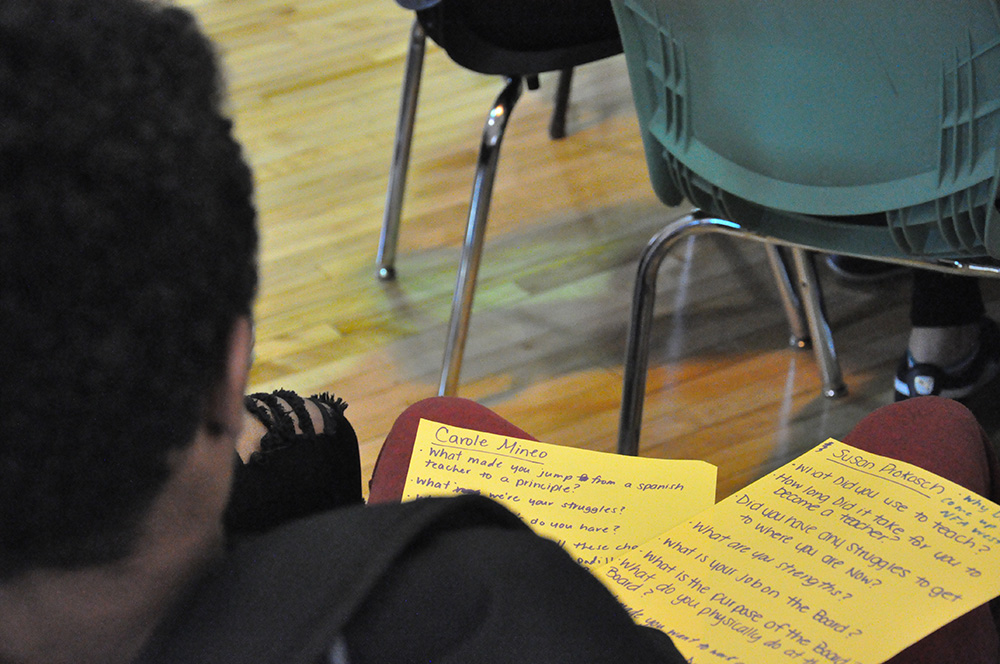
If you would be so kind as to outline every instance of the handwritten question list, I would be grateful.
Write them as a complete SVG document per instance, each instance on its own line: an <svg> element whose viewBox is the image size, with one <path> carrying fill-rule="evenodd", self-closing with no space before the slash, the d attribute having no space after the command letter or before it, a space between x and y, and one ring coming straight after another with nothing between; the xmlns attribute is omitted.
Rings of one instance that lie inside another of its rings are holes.
<svg viewBox="0 0 1000 664"><path fill-rule="evenodd" d="M539 534L557 541L581 564L592 569L637 550L642 543L710 507L715 502L716 467L701 461L676 461L615 455L485 433L424 420L420 422L403 496L405 501L421 497L473 493L490 497L506 506Z"/></svg>
<svg viewBox="0 0 1000 664"><path fill-rule="evenodd" d="M615 592L637 622L664 630L691 663L774 664L879 664L932 631L1000 593L1000 507L958 485L914 466L829 440L706 511L594 571Z"/></svg>

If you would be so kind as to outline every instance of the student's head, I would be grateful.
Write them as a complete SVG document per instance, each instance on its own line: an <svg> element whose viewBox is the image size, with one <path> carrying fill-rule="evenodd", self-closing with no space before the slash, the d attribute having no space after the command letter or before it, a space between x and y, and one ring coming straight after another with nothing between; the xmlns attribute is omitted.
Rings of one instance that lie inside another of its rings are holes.
<svg viewBox="0 0 1000 664"><path fill-rule="evenodd" d="M215 54L188 12L135 0L4 0L0 5L0 323L4 342L0 369L0 578L36 567L75 568L118 560L129 554L144 514L168 476L168 456L189 444L199 426L216 427L209 404L224 373L231 331L250 311L256 283L256 235L251 176L220 107L222 92Z"/></svg>

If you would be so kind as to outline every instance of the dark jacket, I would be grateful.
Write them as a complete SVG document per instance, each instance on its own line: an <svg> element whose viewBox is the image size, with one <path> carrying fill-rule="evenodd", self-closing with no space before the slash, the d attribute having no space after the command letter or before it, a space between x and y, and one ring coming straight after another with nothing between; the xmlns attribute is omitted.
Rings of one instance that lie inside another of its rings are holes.
<svg viewBox="0 0 1000 664"><path fill-rule="evenodd" d="M421 500L397 505L346 508L299 520L265 533L235 542L227 558L194 589L189 599L161 629L138 661L144 664L188 662L211 663L310 664L324 660L335 642L351 664L407 662L464 663L514 662L684 662L665 634L636 625L602 584L553 543L534 535L520 520L495 502L476 497Z"/></svg>

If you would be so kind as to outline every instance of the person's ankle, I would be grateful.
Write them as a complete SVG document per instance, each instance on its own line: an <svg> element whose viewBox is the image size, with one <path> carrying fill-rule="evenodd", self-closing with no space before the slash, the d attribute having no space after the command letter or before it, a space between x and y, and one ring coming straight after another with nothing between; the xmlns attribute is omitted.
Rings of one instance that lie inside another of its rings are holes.
<svg viewBox="0 0 1000 664"><path fill-rule="evenodd" d="M924 363L946 368L954 366L966 360L974 354L978 348L981 328L979 322L965 325L941 327L913 327L909 336L908 350L915 363Z"/></svg>

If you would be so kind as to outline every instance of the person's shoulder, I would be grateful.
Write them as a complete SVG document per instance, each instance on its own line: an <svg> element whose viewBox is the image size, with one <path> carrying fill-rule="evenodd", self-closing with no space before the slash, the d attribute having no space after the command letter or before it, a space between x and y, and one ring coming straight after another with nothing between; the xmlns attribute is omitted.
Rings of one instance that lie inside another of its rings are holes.
<svg viewBox="0 0 1000 664"><path fill-rule="evenodd" d="M404 604L412 604L415 594L434 588L437 607L425 607L427 616L446 609L467 621L479 614L480 622L467 626L453 654L465 655L465 661L492 662L524 661L614 663L619 661L673 663L684 662L665 633L639 627L611 592L589 571L576 562L562 546L527 529L508 529L477 525L438 534L407 553L400 563L405 573L391 577L394 583L402 583L393 596L410 598ZM502 653L492 652L490 645L501 640L511 645ZM464 657L457 657L433 661L462 661ZM379 602L386 611L393 602Z"/></svg>
<svg viewBox="0 0 1000 664"><path fill-rule="evenodd" d="M472 497L428 498L396 505L347 507L292 521L262 534L235 538L223 559L201 580L173 621L164 625L142 662L153 663L180 661L223 662L299 662L300 649L330 643L388 575L432 542L449 541L455 533L478 531L530 531L515 515L488 499Z"/></svg>
<svg viewBox="0 0 1000 664"><path fill-rule="evenodd" d="M444 531L478 527L520 530L528 531L528 527L515 515L499 503L476 494L464 494L453 497L430 497L394 504L362 505L333 510L286 524L258 538L248 538L250 543L268 540L306 537L323 539L330 532L384 533L395 538L408 538L425 531Z"/></svg>

